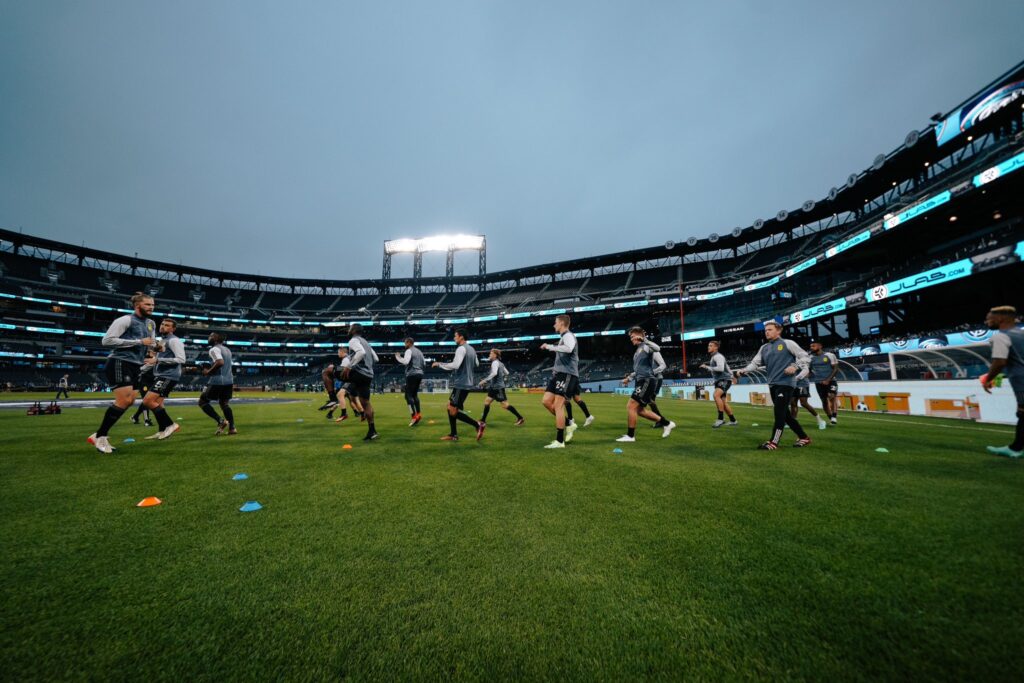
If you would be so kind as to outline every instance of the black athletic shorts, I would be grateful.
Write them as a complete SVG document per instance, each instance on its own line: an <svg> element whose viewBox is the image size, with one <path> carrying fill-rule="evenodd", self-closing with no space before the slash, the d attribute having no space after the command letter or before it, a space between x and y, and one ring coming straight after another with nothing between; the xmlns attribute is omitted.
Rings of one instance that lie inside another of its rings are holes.
<svg viewBox="0 0 1024 683"><path fill-rule="evenodd" d="M177 380L166 378L157 378L154 382L148 389L148 393L154 393L166 399L177 384Z"/></svg>
<svg viewBox="0 0 1024 683"><path fill-rule="evenodd" d="M546 387L546 392L569 398L579 395L579 380L577 376L559 372L553 374Z"/></svg>
<svg viewBox="0 0 1024 683"><path fill-rule="evenodd" d="M451 391L449 398L449 404L454 407L460 410L464 409L464 403L470 392L470 390L456 388Z"/></svg>
<svg viewBox="0 0 1024 683"><path fill-rule="evenodd" d="M720 389L723 393L723 395L727 393L731 387L732 381L728 379L719 379L714 382L714 389Z"/></svg>
<svg viewBox="0 0 1024 683"><path fill-rule="evenodd" d="M630 398L644 407L655 401L657 394L657 379L652 377L636 381L635 388Z"/></svg>
<svg viewBox="0 0 1024 683"><path fill-rule="evenodd" d="M793 399L810 398L810 389L809 385L807 386L799 386L795 387L793 394Z"/></svg>
<svg viewBox="0 0 1024 683"><path fill-rule="evenodd" d="M815 383L815 387L818 395L824 405L829 397L835 398L838 393L838 386L837 381L833 380L827 384L819 383Z"/></svg>
<svg viewBox="0 0 1024 683"><path fill-rule="evenodd" d="M663 385L663 378L657 376L656 381L655 392L655 396L658 396L661 389Z"/></svg>
<svg viewBox="0 0 1024 683"><path fill-rule="evenodd" d="M363 401L369 401L371 397L371 384L372 378L356 372L350 372L348 379L348 383L344 386L347 394L358 398Z"/></svg>
<svg viewBox="0 0 1024 683"><path fill-rule="evenodd" d="M200 401L211 402L226 402L231 400L233 396L233 385L207 385L201 394Z"/></svg>
<svg viewBox="0 0 1024 683"><path fill-rule="evenodd" d="M500 403L503 403L507 401L506 389L503 387L498 388L489 388L487 392L487 396L491 399Z"/></svg>
<svg viewBox="0 0 1024 683"><path fill-rule="evenodd" d="M406 377L405 392L407 396L411 397L416 395L419 391L423 379L423 375L418 374L416 375L410 375Z"/></svg>
<svg viewBox="0 0 1024 683"><path fill-rule="evenodd" d="M126 387L139 388L141 369L139 364L133 363L120 359L115 359L111 358L106 361L105 368L105 373L108 385L115 389Z"/></svg>

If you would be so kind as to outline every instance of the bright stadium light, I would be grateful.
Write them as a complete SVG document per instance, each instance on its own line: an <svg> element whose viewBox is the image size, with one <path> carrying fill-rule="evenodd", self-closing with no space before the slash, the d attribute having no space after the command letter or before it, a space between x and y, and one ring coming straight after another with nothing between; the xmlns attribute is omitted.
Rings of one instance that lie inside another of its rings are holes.
<svg viewBox="0 0 1024 683"><path fill-rule="evenodd" d="M385 252L389 254L408 253L442 252L452 250L480 250L484 248L484 236L474 235L458 234L454 235L441 235L418 239L400 239L385 241Z"/></svg>

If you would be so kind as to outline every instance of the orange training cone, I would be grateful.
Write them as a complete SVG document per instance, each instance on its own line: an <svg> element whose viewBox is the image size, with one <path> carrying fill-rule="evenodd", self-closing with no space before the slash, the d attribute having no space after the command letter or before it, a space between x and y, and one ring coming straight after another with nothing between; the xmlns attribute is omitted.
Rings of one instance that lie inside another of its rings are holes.
<svg viewBox="0 0 1024 683"><path fill-rule="evenodd" d="M137 507L147 507L156 506L162 504L162 502L159 498L155 497L146 497L137 504Z"/></svg>
<svg viewBox="0 0 1024 683"><path fill-rule="evenodd" d="M344 444L342 447L342 449L346 450L350 450L353 448L351 444Z"/></svg>

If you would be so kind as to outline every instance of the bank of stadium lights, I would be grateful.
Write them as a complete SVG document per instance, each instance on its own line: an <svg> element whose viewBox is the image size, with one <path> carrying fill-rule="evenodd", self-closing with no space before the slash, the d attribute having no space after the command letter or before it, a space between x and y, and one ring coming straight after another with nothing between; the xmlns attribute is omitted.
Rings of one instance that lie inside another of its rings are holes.
<svg viewBox="0 0 1024 683"><path fill-rule="evenodd" d="M456 234L454 235L442 235L416 239L399 239L385 241L385 252L389 254L406 253L442 252L452 250L479 250L484 248L485 242L484 236L474 235Z"/></svg>

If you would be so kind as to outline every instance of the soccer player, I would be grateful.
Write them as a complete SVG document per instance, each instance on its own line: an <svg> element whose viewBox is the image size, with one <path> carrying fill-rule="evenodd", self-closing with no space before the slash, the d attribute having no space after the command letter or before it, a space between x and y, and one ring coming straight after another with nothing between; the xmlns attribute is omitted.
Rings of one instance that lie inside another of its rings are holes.
<svg viewBox="0 0 1024 683"><path fill-rule="evenodd" d="M213 364L203 370L203 375L208 377L208 383L201 394L198 403L199 407L219 425L214 435L218 436L223 434L234 435L238 433L236 428L232 409L229 404L233 394L233 382L232 353L226 344L224 335L212 331L208 339L210 345L209 354ZM224 415L223 419L211 405L214 400L218 402Z"/></svg>
<svg viewBox="0 0 1024 683"><path fill-rule="evenodd" d="M810 375L797 380L795 391L791 400L791 412L794 418L798 417L800 404L815 418L819 430L825 430L828 424L820 417L818 413L810 404Z"/></svg>
<svg viewBox="0 0 1024 683"><path fill-rule="evenodd" d="M176 321L168 318L161 321L159 332L162 338L157 354L146 362L153 370L154 381L143 399L143 403L153 413L159 428L158 432L146 438L151 439L167 439L181 427L171 420L164 407L164 402L182 376L182 368L186 361L184 345L176 335Z"/></svg>
<svg viewBox="0 0 1024 683"><path fill-rule="evenodd" d="M777 450L784 429L787 424L799 438L794 447L804 447L810 445L811 440L790 411L790 404L798 379L808 376L809 355L793 341L782 338L782 327L778 322L771 320L764 323L764 331L767 342L762 346L745 369L737 370L735 375L740 376L756 370L764 370L767 375L768 386L774 408L774 424L771 438L757 448L764 450Z"/></svg>
<svg viewBox="0 0 1024 683"><path fill-rule="evenodd" d="M447 409L450 427L450 433L441 439L447 441L458 441L457 421L462 421L473 426L476 430L476 438L478 442L483 436L486 426L484 422L475 420L463 411L465 400L469 393L475 387L473 372L479 364L475 350L467 341L467 333L465 329L460 328L455 330L454 337L457 346L452 363L444 363L434 362L431 367L438 368L452 372L453 388L450 395Z"/></svg>
<svg viewBox="0 0 1024 683"><path fill-rule="evenodd" d="M506 395L506 380L510 373L501 360L501 351L497 349L491 349L488 358L491 364L490 373L478 384L482 387L489 383L487 396L484 401L484 407L481 422L486 424L487 418L492 402L498 401L502 408L510 412L517 418L514 426L522 426L525 420L515 407L510 405Z"/></svg>
<svg viewBox="0 0 1024 683"><path fill-rule="evenodd" d="M652 429L663 427L666 420L662 414L656 402L663 384L664 373L667 368L667 364L664 359L660 351L660 346L648 339L646 342L649 348L652 350L653 372L655 380L655 385L651 401L647 406L649 410L661 418L658 422L651 425Z"/></svg>
<svg viewBox="0 0 1024 683"><path fill-rule="evenodd" d="M151 361L156 358L156 352L157 346L147 351L147 356L141 368L138 383L140 400L145 397L155 382L154 372L155 364ZM144 425L151 428L152 424L149 408L146 405L144 400L141 400L139 405L131 420L133 424L139 424L140 415L144 413L145 419Z"/></svg>
<svg viewBox="0 0 1024 683"><path fill-rule="evenodd" d="M1024 330L1016 328L1017 310L1011 306L999 306L991 309L986 316L985 323L988 328L996 331L990 341L992 347L990 367L986 376L982 378L984 391L989 394L997 376L1002 372L1008 378L1015 395L1017 407L1017 422L1014 441L1007 446L998 447L990 446L986 448L992 454L1013 458L1021 458L1024 454Z"/></svg>
<svg viewBox="0 0 1024 683"><path fill-rule="evenodd" d="M723 417L727 414L729 418L728 426L734 426L738 424L726 397L732 383L732 373L723 354L720 353L720 343L716 340L710 340L708 344L709 362L700 366L712 373L712 379L714 383L714 399L718 413L717 419L711 427L718 428L725 424Z"/></svg>
<svg viewBox="0 0 1024 683"><path fill-rule="evenodd" d="M824 351L822 343L816 339L812 339L810 343L810 380L814 382L817 393L825 413L829 418L832 425L837 425L838 384L835 379L839 369L838 360L834 353Z"/></svg>
<svg viewBox="0 0 1024 683"><path fill-rule="evenodd" d="M349 395L355 397L361 404L363 413L361 419L368 423L368 431L362 440L371 441L379 439L379 433L375 430L374 417L374 411L371 401L371 387L374 376L375 365L379 358L368 342L362 336L362 326L354 322L349 329L350 340L348 350L350 358L350 366L342 369L342 380L349 382Z"/></svg>
<svg viewBox="0 0 1024 683"><path fill-rule="evenodd" d="M109 327L102 340L102 346L112 349L105 366L106 379L114 394L114 403L107 408L98 430L87 439L100 452L109 454L115 450L109 443L108 432L122 415L133 405L140 372L148 348L155 346L156 325L150 317L154 308L154 298L138 291L131 299L133 314L118 317Z"/></svg>
<svg viewBox="0 0 1024 683"><path fill-rule="evenodd" d="M341 379L343 369L350 366L347 348L340 345L337 352L338 361L329 363L322 372L322 380L328 395L327 402L317 410L327 410L326 419L333 419L334 410L340 406L341 416L335 421L342 422L348 418L346 402L349 385ZM353 410L357 415L361 414L361 410L353 400L352 403Z"/></svg>
<svg viewBox="0 0 1024 683"><path fill-rule="evenodd" d="M662 438L667 438L676 425L672 422L650 410L648 406L654 400L657 381L654 372L654 350L645 337L645 330L636 326L629 330L630 340L636 348L633 358L634 371L622 382L627 385L630 378L635 378L635 387L627 405L627 434L616 439L617 442L634 442L638 415L663 428Z"/></svg>
<svg viewBox="0 0 1024 683"><path fill-rule="evenodd" d="M58 380L55 401L61 398L62 392L65 398L69 398L69 374L65 374Z"/></svg>
<svg viewBox="0 0 1024 683"><path fill-rule="evenodd" d="M554 345L545 343L539 348L556 353L552 376L547 385L542 401L545 408L555 417L556 439L544 448L548 449L564 448L566 443L571 441L576 428L576 424L568 422L568 413L566 409L566 397L579 395L579 357L576 337L570 330L571 318L567 315L557 315L554 322L554 331L560 335L560 342Z"/></svg>
<svg viewBox="0 0 1024 683"><path fill-rule="evenodd" d="M396 360L405 367L405 399L408 405L411 416L410 427L417 425L421 420L421 406L418 394L424 374L425 364L424 357L419 348L415 346L414 340L410 337L404 340L406 350L403 355L395 354Z"/></svg>

